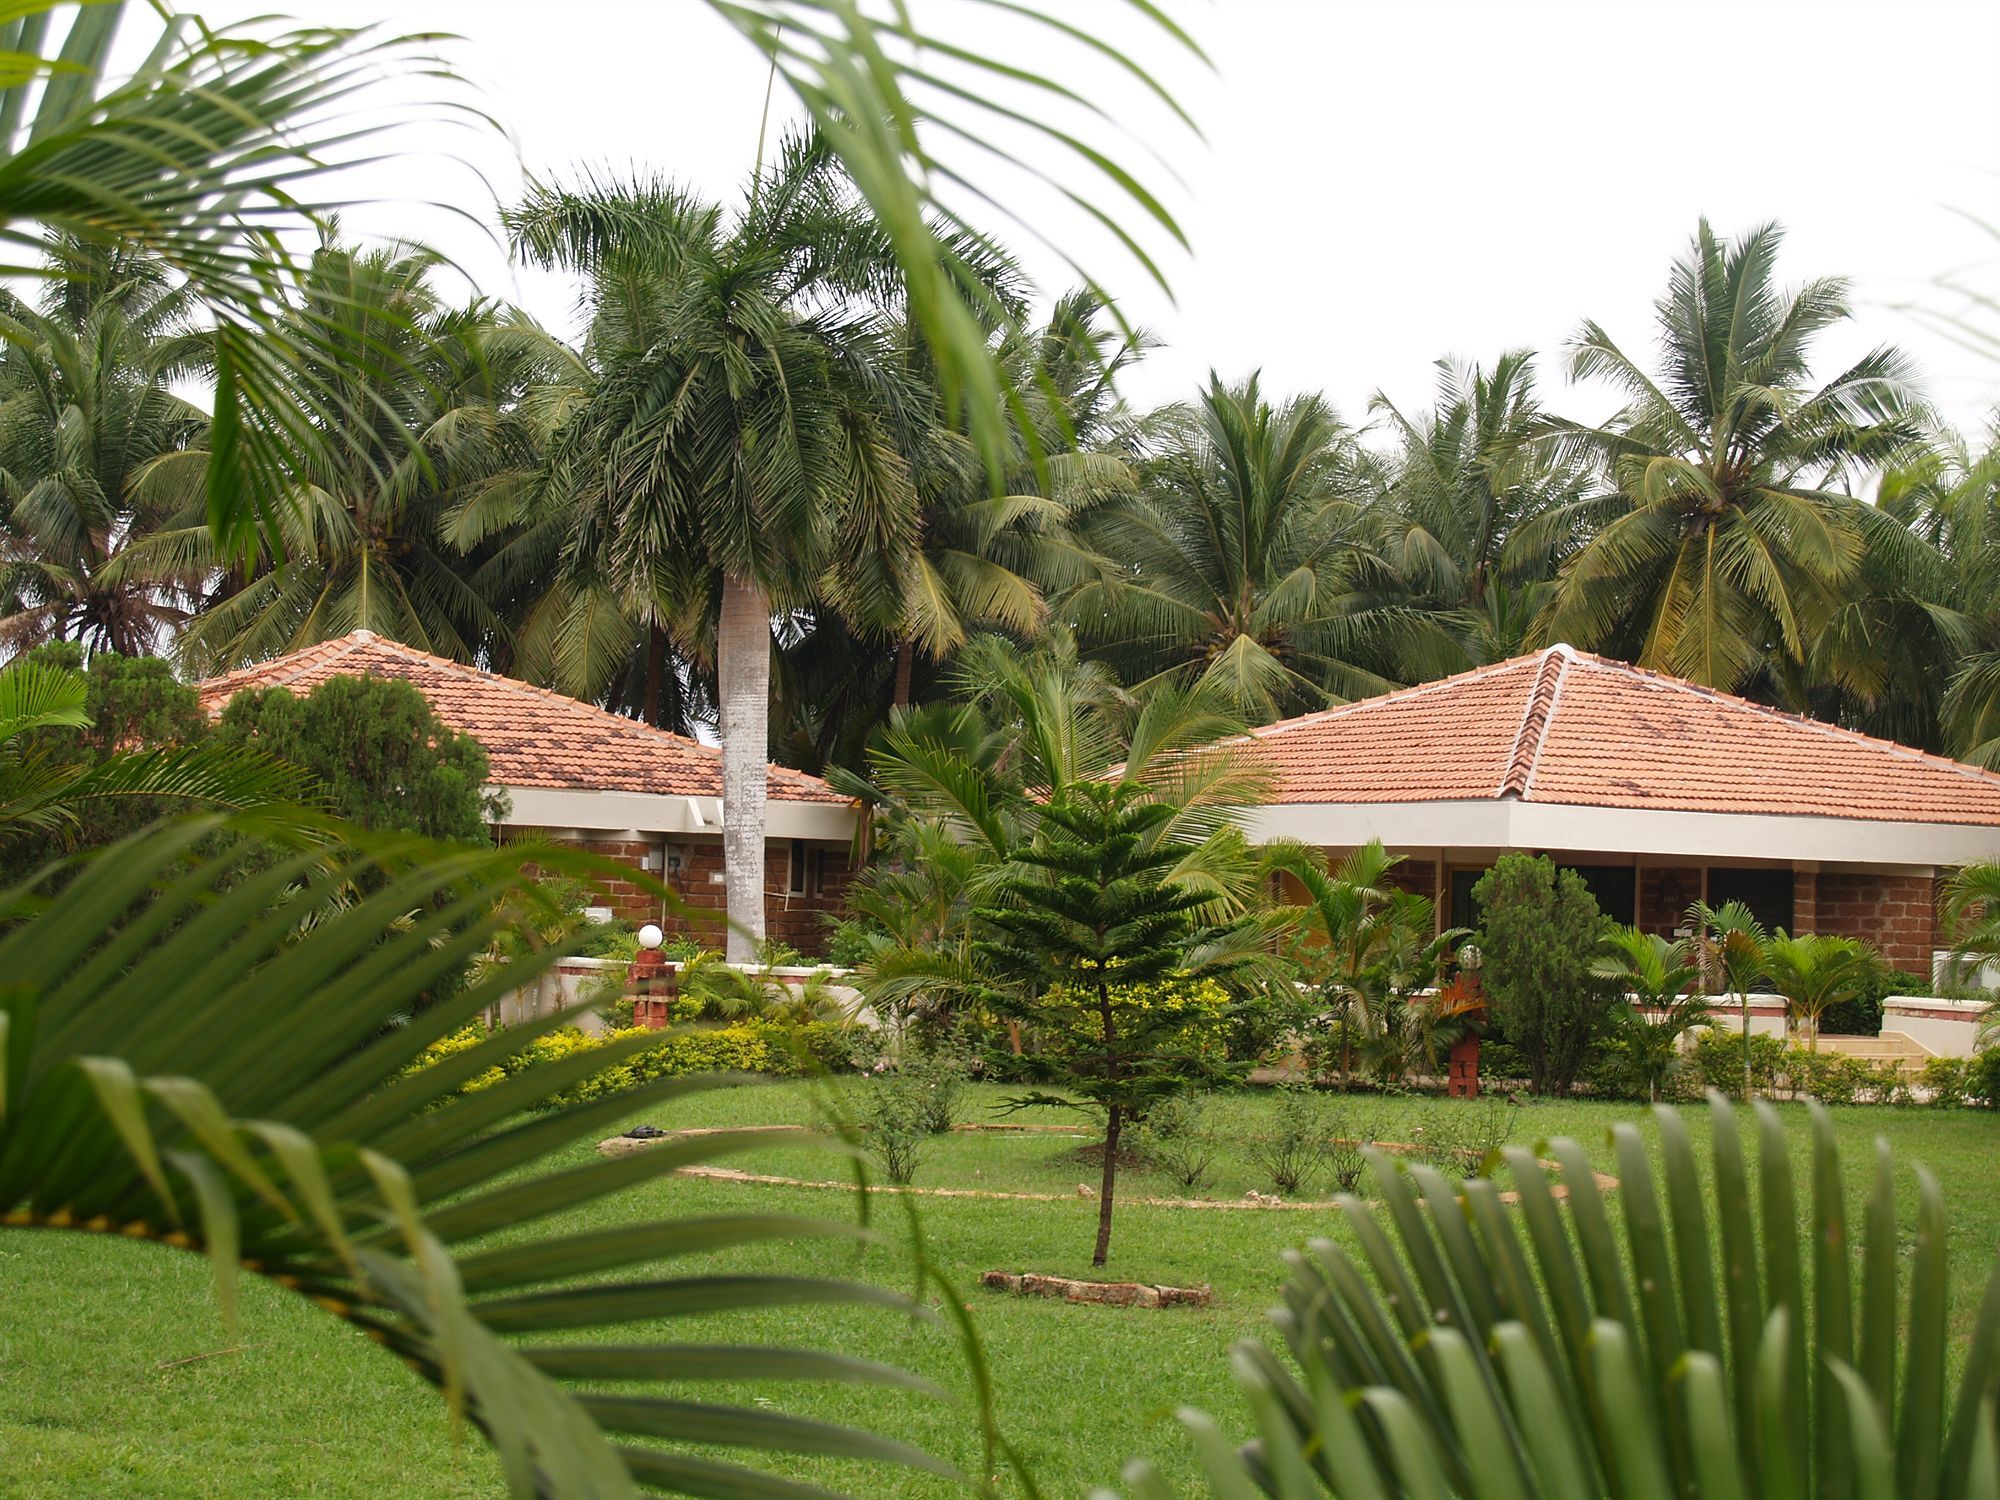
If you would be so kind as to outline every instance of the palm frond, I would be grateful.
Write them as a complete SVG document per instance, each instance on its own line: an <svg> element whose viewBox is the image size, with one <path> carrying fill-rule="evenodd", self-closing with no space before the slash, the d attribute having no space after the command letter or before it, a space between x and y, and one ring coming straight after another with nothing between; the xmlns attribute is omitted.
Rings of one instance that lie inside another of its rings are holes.
<svg viewBox="0 0 2000 1500"><path fill-rule="evenodd" d="M716 1077L666 1078L559 1112L524 1114L553 1094L658 1041L640 1037L464 1092L464 1085L562 1020L559 1015L500 1032L432 1067L415 1067L427 1047L554 963L559 946L496 964L462 987L453 978L541 896L520 874L524 853L363 837L327 826L303 849L265 841L285 831L254 821L207 818L167 825L1 895L6 1085L0 1124L0 1226L120 1233L199 1251L213 1260L226 1308L238 1276L257 1273L347 1320L416 1370L494 1444L513 1494L802 1493L804 1488L736 1464L727 1450L835 1453L949 1475L949 1467L900 1443L751 1406L654 1394L663 1382L754 1382L772 1375L922 1386L910 1376L831 1353L577 1339L590 1329L681 1315L824 1302L920 1314L908 1297L826 1277L674 1275L675 1256L783 1235L858 1236L852 1225L769 1218L668 1218L566 1235L520 1229L563 1208L598 1200L751 1142L748 1136L696 1136L576 1167L536 1167L555 1148L602 1133L636 1110L730 1082ZM531 851L535 864L588 882L612 876L612 866L551 848ZM631 1395L602 1395L603 1381L637 1384Z"/></svg>
<svg viewBox="0 0 2000 1500"><path fill-rule="evenodd" d="M1690 1494L1768 1499L1832 1492L1869 1500L1993 1500L2000 1490L1992 1385L2000 1376L2000 1262L1992 1269L1955 1395L1945 1381L1947 1248L1942 1194L1920 1167L1914 1248L1899 1247L1895 1173L1885 1145L1865 1201L1859 1258L1850 1251L1849 1212L1831 1119L1813 1104L1809 1178L1796 1186L1784 1125L1761 1105L1751 1126L1758 1164L1753 1189L1737 1114L1712 1096L1712 1165L1703 1173L1680 1114L1657 1109L1658 1158L1633 1124L1613 1128L1619 1187L1609 1200L1577 1144L1559 1139L1543 1149L1561 1167L1562 1198L1532 1151L1506 1148L1518 1211L1484 1175L1461 1182L1369 1152L1382 1207L1341 1200L1358 1250L1321 1239L1296 1256L1274 1324L1292 1364L1256 1340L1238 1344L1233 1361L1257 1439L1235 1450L1205 1414L1183 1412L1207 1493L1221 1500L1495 1497ZM1139 1500L1167 1500L1178 1491L1143 1461L1125 1474Z"/></svg>

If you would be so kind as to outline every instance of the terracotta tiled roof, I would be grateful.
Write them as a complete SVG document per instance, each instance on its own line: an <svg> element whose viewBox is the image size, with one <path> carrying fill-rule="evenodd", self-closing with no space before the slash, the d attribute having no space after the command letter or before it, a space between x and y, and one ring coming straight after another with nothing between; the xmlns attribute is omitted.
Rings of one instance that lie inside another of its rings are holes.
<svg viewBox="0 0 2000 1500"><path fill-rule="evenodd" d="M1286 804L1340 804L1519 798L1533 803L2000 826L2000 775L1766 707L1665 675L1559 646L1454 677L1265 727L1252 736L1276 778L1275 801Z"/></svg>
<svg viewBox="0 0 2000 1500"><path fill-rule="evenodd" d="M720 750L544 689L417 650L361 629L346 636L197 684L203 708L213 715L238 691L279 686L303 695L335 675L403 678L422 692L442 721L479 741L488 753L494 783L505 786L567 788L709 797L722 796ZM848 801L817 777L773 765L767 794L774 801L843 804Z"/></svg>

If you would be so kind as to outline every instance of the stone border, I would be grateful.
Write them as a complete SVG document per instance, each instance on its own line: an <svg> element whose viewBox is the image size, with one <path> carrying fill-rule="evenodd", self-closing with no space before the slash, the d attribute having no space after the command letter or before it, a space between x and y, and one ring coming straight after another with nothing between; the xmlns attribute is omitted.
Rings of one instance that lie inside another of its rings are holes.
<svg viewBox="0 0 2000 1500"><path fill-rule="evenodd" d="M1339 1200L1290 1200L1252 1190L1239 1200L1120 1196L1119 1202L1149 1207L1210 1211L1276 1210L1281 1211L1326 1211L1340 1208ZM1096 1200L1086 1183L1070 1194L920 1186L870 1182L869 1193L974 1200L1056 1203ZM854 1180L804 1179L702 1164L677 1168L675 1175L722 1182L819 1190L854 1191ZM657 1142L692 1136L749 1132L813 1133L813 1127L783 1124L745 1127L696 1127L648 1138L612 1137L598 1143L599 1153L608 1156L631 1154ZM1595 1170L1592 1175L1600 1192L1615 1191L1620 1185L1617 1177ZM1410 1143L1375 1142L1383 1150L1399 1154L1419 1149ZM1509 1205L1519 1201L1517 1189L1500 1192L1500 1201ZM1566 1186L1559 1180L1550 1186L1556 1198L1566 1197ZM1070 1131L1074 1127L1014 1127L1032 1131ZM1543 1161L1544 1168L1559 1171L1559 1164ZM1365 1200L1370 1207L1381 1207L1376 1200Z"/></svg>
<svg viewBox="0 0 2000 1500"><path fill-rule="evenodd" d="M980 1276L982 1286L1014 1295L1056 1298L1070 1302L1129 1307L1154 1308L1173 1306L1209 1307L1214 1301L1212 1286L1205 1284L1195 1287L1179 1287L1132 1282L1097 1282L1032 1273L1011 1273L991 1269Z"/></svg>

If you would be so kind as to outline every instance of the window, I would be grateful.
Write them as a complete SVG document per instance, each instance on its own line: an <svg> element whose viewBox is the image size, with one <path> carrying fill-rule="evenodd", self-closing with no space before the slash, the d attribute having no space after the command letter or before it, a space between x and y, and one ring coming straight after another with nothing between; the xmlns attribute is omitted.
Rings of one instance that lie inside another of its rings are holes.
<svg viewBox="0 0 2000 1500"><path fill-rule="evenodd" d="M1746 868L1710 867L1707 878L1707 903L1712 909L1731 901L1741 901L1767 930L1781 926L1790 931L1794 924L1794 872L1789 868Z"/></svg>
<svg viewBox="0 0 2000 1500"><path fill-rule="evenodd" d="M1558 865L1559 869L1573 870L1583 881L1597 902L1601 912L1619 922L1629 924L1635 920L1637 874L1635 866ZM1483 869L1456 869L1451 872L1449 925L1477 931L1481 924L1478 904L1472 895L1473 886L1487 872Z"/></svg>
<svg viewBox="0 0 2000 1500"><path fill-rule="evenodd" d="M1481 925L1479 910L1471 889L1486 871L1482 869L1456 869L1450 872L1450 926L1477 931Z"/></svg>
<svg viewBox="0 0 2000 1500"><path fill-rule="evenodd" d="M804 897L817 897L823 893L826 850L811 846L802 839L790 840L787 888L789 895Z"/></svg>
<svg viewBox="0 0 2000 1500"><path fill-rule="evenodd" d="M1574 870L1582 879L1604 915L1621 924L1633 924L1636 916L1636 866L1560 865L1560 869Z"/></svg>

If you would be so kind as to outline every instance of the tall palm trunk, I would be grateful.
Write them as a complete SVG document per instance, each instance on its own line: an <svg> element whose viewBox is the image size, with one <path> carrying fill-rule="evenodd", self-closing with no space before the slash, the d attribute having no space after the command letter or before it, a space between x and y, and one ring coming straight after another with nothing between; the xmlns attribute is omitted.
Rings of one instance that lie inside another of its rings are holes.
<svg viewBox="0 0 2000 1500"><path fill-rule="evenodd" d="M770 680L770 606L765 588L751 579L728 573L723 580L717 646L719 724L722 743L725 887L728 929L726 953L731 962L752 962L766 934L764 905Z"/></svg>
<svg viewBox="0 0 2000 1500"><path fill-rule="evenodd" d="M646 724L657 727L661 724L662 691L666 668L667 636L656 621L648 625L641 717Z"/></svg>
<svg viewBox="0 0 2000 1500"><path fill-rule="evenodd" d="M896 708L907 708L911 702L915 649L914 642L906 637L897 641L892 706Z"/></svg>

